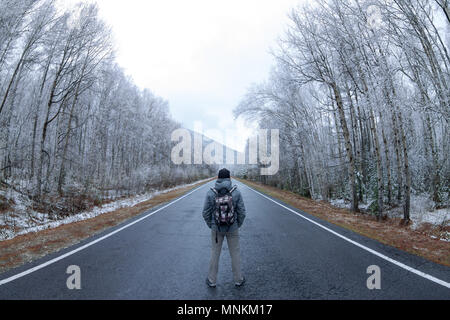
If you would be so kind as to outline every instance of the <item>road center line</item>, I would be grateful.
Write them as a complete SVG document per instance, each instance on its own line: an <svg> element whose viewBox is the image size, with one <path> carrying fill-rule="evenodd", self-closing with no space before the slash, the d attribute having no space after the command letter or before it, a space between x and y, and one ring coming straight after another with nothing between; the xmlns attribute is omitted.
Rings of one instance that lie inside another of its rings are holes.
<svg viewBox="0 0 450 320"><path fill-rule="evenodd" d="M378 252L359 243L344 236L301 214L295 211L261 193L246 185L249 189L263 197L275 203L285 209L308 221L329 232L339 237L344 240L353 244L377 256L398 266L421 277L422 277L450 289L450 283L447 282L430 275L404 264L389 257Z"/></svg>
<svg viewBox="0 0 450 320"><path fill-rule="evenodd" d="M20 273L2 280L0 280L0 286L25 276L50 265L72 255L93 245L112 236L113 235L143 220L164 209L185 198L204 187L208 182L202 185L188 193L176 199L160 208L128 224L105 235L84 245L62 255L48 261L32 268L26 270Z"/></svg>

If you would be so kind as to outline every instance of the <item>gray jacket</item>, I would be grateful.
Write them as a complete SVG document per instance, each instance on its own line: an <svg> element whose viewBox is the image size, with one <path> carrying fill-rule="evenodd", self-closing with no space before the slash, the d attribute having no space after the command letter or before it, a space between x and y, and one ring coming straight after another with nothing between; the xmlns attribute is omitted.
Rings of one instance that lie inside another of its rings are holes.
<svg viewBox="0 0 450 320"><path fill-rule="evenodd" d="M216 208L215 199L215 193L211 190L208 191L205 201L203 211L203 217L206 223L209 228L215 231L224 232L233 232L237 229L241 227L244 221L246 214L244 203L242 196L239 190L235 189L232 193L233 203L234 209L236 213L236 221L228 228L228 226L220 226L218 231L218 226L216 225L215 220L214 213ZM231 179L226 179L218 179L215 184L215 189L219 190L223 188L232 189Z"/></svg>

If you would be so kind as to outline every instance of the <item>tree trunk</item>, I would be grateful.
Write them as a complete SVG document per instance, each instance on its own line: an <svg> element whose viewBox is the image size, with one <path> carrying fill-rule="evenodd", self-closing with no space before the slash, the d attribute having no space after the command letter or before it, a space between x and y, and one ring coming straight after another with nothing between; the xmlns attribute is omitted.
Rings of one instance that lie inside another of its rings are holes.
<svg viewBox="0 0 450 320"><path fill-rule="evenodd" d="M377 219L381 218L383 214L383 197L384 193L383 182L382 161L381 160L380 145L375 122L373 110L370 110L370 118L371 130L374 141L376 161L377 173L377 202L378 206Z"/></svg>
<svg viewBox="0 0 450 320"><path fill-rule="evenodd" d="M392 191L391 172L391 168L389 151L389 147L388 145L386 136L384 126L382 119L382 113L380 110L379 114L382 132L383 143L384 147L384 151L386 164L387 178L387 188L388 204L392 206Z"/></svg>
<svg viewBox="0 0 450 320"><path fill-rule="evenodd" d="M332 83L332 87L335 99L337 104L340 122L343 132L345 143L345 147L348 160L349 161L348 168L349 179L351 196L351 210L355 212L359 211L358 206L358 201L355 180L355 166L352 147L350 137L350 135L346 121L344 107L342 97L336 83Z"/></svg>
<svg viewBox="0 0 450 320"><path fill-rule="evenodd" d="M410 203L411 181L411 175L409 165L407 145L406 137L405 132L403 126L403 122L401 112L399 112L398 115L399 124L400 128L400 132L402 140L402 144L404 161L404 168L403 166L405 178L404 191L404 203L403 207L404 217L404 221L409 224L410 218Z"/></svg>
<svg viewBox="0 0 450 320"><path fill-rule="evenodd" d="M432 126L430 117L427 112L425 116L427 132L428 140L428 146L430 147L431 151L432 172L431 175L431 188L433 200L437 206L441 201L439 194L439 190L440 178L439 174L438 155L434 140Z"/></svg>
<svg viewBox="0 0 450 320"><path fill-rule="evenodd" d="M37 99L35 117L34 115L33 126L32 142L31 159L31 170L30 179L34 179L35 169L35 150L37 130L37 124L38 122L41 105L42 102L43 92L47 78L48 72L50 67L51 61L53 58L53 49L52 51L47 61L47 62L42 79L40 87L39 95Z"/></svg>

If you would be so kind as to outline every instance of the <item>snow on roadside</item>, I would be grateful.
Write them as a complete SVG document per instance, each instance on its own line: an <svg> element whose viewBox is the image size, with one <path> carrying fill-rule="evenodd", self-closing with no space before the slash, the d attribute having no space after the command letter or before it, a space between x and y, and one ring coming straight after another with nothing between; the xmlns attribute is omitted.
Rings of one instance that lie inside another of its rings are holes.
<svg viewBox="0 0 450 320"><path fill-rule="evenodd" d="M343 199L333 199L329 200L330 204L335 207L340 208L350 209L350 204Z"/></svg>
<svg viewBox="0 0 450 320"><path fill-rule="evenodd" d="M450 223L450 209L448 208L439 209L437 210L433 209L433 202L428 196L422 195L411 195L411 203L410 218L413 223L411 227L416 230L422 223L429 223L436 226L443 225ZM402 217L403 215L402 208L397 208L396 210L392 210L389 212L390 216L397 217Z"/></svg>
<svg viewBox="0 0 450 320"><path fill-rule="evenodd" d="M438 209L439 210L433 209L434 203L427 195L411 195L410 219L412 220L411 229L417 229L424 223L429 223L434 226L444 226L450 224L450 208ZM350 209L351 204L343 199L333 199L329 201L331 205L340 208ZM403 218L403 211L401 207L387 210L387 215L392 218L396 217ZM370 207L371 203L366 204L360 204L358 208L367 210ZM450 241L450 234L445 238L440 239L444 241Z"/></svg>
<svg viewBox="0 0 450 320"><path fill-rule="evenodd" d="M345 200L346 199L332 199L328 202L333 206L339 208L347 209L351 209L351 204L350 202ZM372 205L373 201L372 201L368 203L359 203L358 205L359 209L366 210Z"/></svg>
<svg viewBox="0 0 450 320"><path fill-rule="evenodd" d="M167 189L154 191L124 199L119 200L108 203L101 206L97 206L88 211L82 212L60 220L54 220L50 219L49 215L30 210L31 202L26 196L12 190L8 192L8 197L13 199L16 204L13 207L13 212L7 212L0 215L0 227L9 226L19 231L15 232L9 228L0 228L0 241L12 239L17 236L29 233L57 227L59 226L92 218L102 214L114 211L121 208L132 207L138 204L149 200L158 195L182 188L188 187L200 183L208 181L210 179L204 179L188 184L181 185Z"/></svg>

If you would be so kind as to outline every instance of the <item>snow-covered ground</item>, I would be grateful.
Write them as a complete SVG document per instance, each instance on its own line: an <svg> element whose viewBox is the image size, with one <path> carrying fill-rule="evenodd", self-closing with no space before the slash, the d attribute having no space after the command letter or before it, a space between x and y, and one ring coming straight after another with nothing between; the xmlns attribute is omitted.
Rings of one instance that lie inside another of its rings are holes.
<svg viewBox="0 0 450 320"><path fill-rule="evenodd" d="M336 206L334 207L349 209L351 208L351 206L350 202L349 202L344 199L333 199L329 201L331 205ZM373 203L371 202L367 203L360 203L358 204L359 208L363 210L367 210L370 206Z"/></svg>
<svg viewBox="0 0 450 320"><path fill-rule="evenodd" d="M412 221L411 228L416 229L423 223L429 223L435 226L443 226L450 225L450 208L438 209L439 210L433 209L434 203L427 195L411 195L411 204L410 217ZM336 207L350 209L350 203L342 199L335 199L330 201L331 204ZM403 217L402 207L398 207L387 211L387 215L392 218L395 217ZM366 204L359 204L360 209L365 209L369 208L371 203Z"/></svg>
<svg viewBox="0 0 450 320"><path fill-rule="evenodd" d="M57 220L51 219L50 215L34 211L30 209L32 204L29 198L13 190L8 190L7 194L3 193L2 195L14 200L15 204L12 206L11 210L0 214L0 241L11 239L19 235L57 227L62 225L80 221L92 218L102 214L126 207L132 207L142 202L149 200L157 195L169 192L178 189L191 186L209 180L205 179L190 184L186 184L163 190L157 190L140 195L115 201L96 207L91 210L79 213L63 219Z"/></svg>
<svg viewBox="0 0 450 320"><path fill-rule="evenodd" d="M411 209L410 213L411 219L413 223L411 227L415 229L423 223L429 223L436 226L448 224L450 223L450 208L439 209L437 210L433 209L434 204L432 200L428 197L424 195L411 195ZM402 208L397 208L387 212L390 217L402 217L403 215Z"/></svg>

